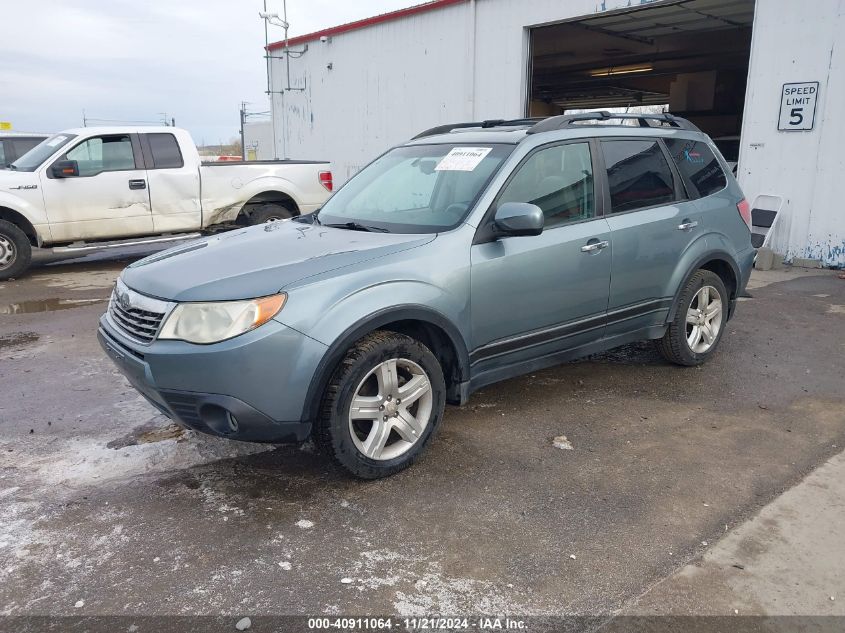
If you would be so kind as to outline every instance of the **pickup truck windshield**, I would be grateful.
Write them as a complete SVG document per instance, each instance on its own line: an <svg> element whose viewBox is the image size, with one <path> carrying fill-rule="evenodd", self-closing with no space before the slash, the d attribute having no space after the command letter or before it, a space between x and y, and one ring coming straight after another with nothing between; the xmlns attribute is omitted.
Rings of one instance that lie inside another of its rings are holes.
<svg viewBox="0 0 845 633"><path fill-rule="evenodd" d="M430 233L449 230L462 222L475 201L514 146L502 144L480 144L476 146L449 144L431 144L399 147L387 152L360 172L327 201L318 214L318 223L356 230L370 230L403 233Z"/></svg>
<svg viewBox="0 0 845 633"><path fill-rule="evenodd" d="M70 134L57 134L45 140L10 165L10 169L25 172L33 172L48 158L54 154L57 150L66 145L77 136Z"/></svg>

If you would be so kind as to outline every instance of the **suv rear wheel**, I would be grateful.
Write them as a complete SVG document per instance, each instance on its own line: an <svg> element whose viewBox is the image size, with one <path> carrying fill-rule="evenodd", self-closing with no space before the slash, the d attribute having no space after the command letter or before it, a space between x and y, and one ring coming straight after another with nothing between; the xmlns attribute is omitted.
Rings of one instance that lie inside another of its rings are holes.
<svg viewBox="0 0 845 633"><path fill-rule="evenodd" d="M719 276L708 270L699 269L690 279L681 292L676 315L663 337L656 341L657 349L665 359L677 364L687 366L699 365L707 360L715 351L722 336L726 322L729 298L725 285Z"/></svg>
<svg viewBox="0 0 845 633"><path fill-rule="evenodd" d="M322 451L355 476L366 479L375 479L391 475L411 465L425 448L442 418L445 406L445 385L441 366L430 350L419 342L409 337L389 331L377 331L360 340L351 347L333 375L324 395L314 439Z"/></svg>

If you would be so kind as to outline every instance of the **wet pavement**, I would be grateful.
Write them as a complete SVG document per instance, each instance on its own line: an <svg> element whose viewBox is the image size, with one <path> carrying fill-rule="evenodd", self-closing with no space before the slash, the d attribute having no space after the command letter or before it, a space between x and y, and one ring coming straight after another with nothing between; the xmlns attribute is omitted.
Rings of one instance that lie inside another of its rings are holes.
<svg viewBox="0 0 845 633"><path fill-rule="evenodd" d="M687 369L666 365L646 343L497 384L473 396L467 407L449 408L437 437L415 467L387 480L366 483L348 479L306 446L271 447L236 443L184 432L144 403L99 350L94 333L114 279L126 262L107 259L38 267L23 279L0 285L0 614L311 614L430 614L434 613L607 614L630 605L660 581L704 555L713 544L845 447L845 283L831 271L763 279L730 324L720 353L705 367ZM553 439L565 435L573 450L555 448Z"/></svg>

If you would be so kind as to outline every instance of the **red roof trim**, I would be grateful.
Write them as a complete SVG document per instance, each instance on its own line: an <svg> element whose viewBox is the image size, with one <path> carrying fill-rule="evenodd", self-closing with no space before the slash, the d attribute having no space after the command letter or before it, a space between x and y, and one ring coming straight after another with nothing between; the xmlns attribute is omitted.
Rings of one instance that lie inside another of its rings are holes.
<svg viewBox="0 0 845 633"><path fill-rule="evenodd" d="M379 24L396 20L406 17L466 2L468 0L433 0L433 1L360 20L329 28L307 34L289 38L287 46L293 46L316 40L322 37L329 37ZM270 51L285 48L285 41L270 43L266 48Z"/></svg>

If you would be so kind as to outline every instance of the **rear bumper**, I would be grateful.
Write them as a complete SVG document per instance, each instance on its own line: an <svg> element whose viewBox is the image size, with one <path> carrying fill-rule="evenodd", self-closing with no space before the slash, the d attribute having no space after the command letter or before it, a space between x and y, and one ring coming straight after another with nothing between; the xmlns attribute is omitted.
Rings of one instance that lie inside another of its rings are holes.
<svg viewBox="0 0 845 633"><path fill-rule="evenodd" d="M737 255L737 263L739 267L739 277L737 290L730 303L728 318L732 318L735 313L737 305L737 300L744 295L753 268L756 250L752 248Z"/></svg>
<svg viewBox="0 0 845 633"><path fill-rule="evenodd" d="M174 341L156 341L148 346L140 346L126 339L103 316L97 335L101 347L134 388L162 413L186 427L205 433L243 441L277 443L302 442L311 434L311 422L304 418L305 398L311 378L327 347L274 321L240 337L219 344L200 346Z"/></svg>
<svg viewBox="0 0 845 633"><path fill-rule="evenodd" d="M752 248L739 254L737 260L740 270L740 281L737 294L739 296L744 293L752 271L756 254L756 249Z"/></svg>

